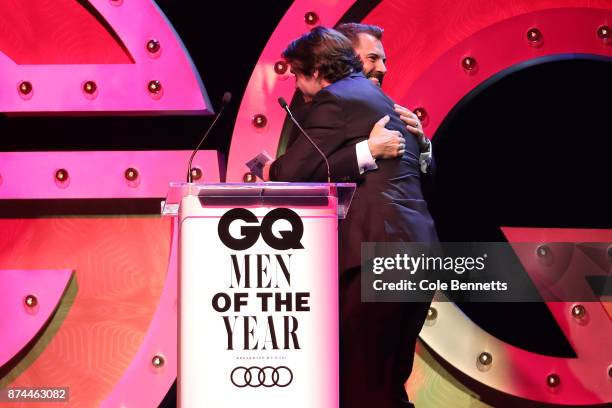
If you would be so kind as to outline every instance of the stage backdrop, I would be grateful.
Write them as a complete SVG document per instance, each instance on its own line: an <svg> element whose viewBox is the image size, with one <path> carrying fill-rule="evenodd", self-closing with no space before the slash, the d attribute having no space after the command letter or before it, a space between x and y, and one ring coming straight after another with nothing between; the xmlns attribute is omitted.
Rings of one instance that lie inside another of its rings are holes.
<svg viewBox="0 0 612 408"><path fill-rule="evenodd" d="M260 151L277 152L285 117L275 101L280 95L290 100L295 85L279 55L288 42L317 24L332 26L341 21L362 21L383 26L389 72L382 87L392 98L416 111L434 143L443 187L436 195L434 209L443 240L572 241L609 241L611 224L605 195L609 168L602 166L610 126L602 120L610 93L609 66L612 53L610 34L612 3L604 0L489 1L395 0L369 1L331 0L298 0L291 5L264 47L249 80L235 120L227 171L227 181L253 180L243 163ZM183 127L168 128L156 152L45 152L58 149L52 129L41 126L39 137L49 137L43 152L9 152L0 156L0 207L2 211L0 246L0 292L20 302L11 314L0 314L3 344L0 365L0 386L70 386L70 406L157 406L176 378L176 228L157 214L168 181L184 179L187 152L160 151L176 144ZM90 135L102 128L119 129L127 121L119 115L155 115L145 120L162 127L168 124L160 115L176 114L205 115L214 111L202 84L217 83L222 77L200 77L177 34L153 1L93 0L89 1L47 0L35 2L5 1L0 7L0 110L9 116L14 132L4 146L21 146L30 119L41 115L68 116L83 135L74 144L91 150ZM537 406L542 403L594 405L611 402L610 305L593 304L527 305L488 307L485 313L466 306L433 304L407 388L418 406ZM200 181L223 181L226 164L216 152L199 155ZM135 149L148 144L147 134L117 142L112 131L93 142L101 151L125 142ZM606 325L583 325L571 316L577 305ZM248 20L263 27L287 6L284 2L274 13L249 13ZM217 39L218 26L192 26L202 40ZM477 360L485 352L493 359L489 370L477 370ZM469 344L452 342L457 333L472 332ZM535 87L536 79L553 79L545 90ZM553 120L564 125L546 137ZM93 120L77 118L94 114L114 115ZM503 102L486 92L515 97ZM538 167L515 166L515 162L540 163ZM495 117L497 105L509 115ZM462 154L474 154L478 160L466 160ZM221 59L218 65L241 62ZM504 123L506 134L493 123ZM55 280L53 285L40 285L47 279ZM188 1L181 13L190 14ZM516 178L517 169L529 168Z"/></svg>

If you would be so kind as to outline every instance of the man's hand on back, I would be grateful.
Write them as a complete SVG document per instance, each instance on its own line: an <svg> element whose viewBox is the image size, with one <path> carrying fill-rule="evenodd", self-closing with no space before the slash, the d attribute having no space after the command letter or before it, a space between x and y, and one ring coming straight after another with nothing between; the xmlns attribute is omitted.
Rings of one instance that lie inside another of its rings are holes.
<svg viewBox="0 0 612 408"><path fill-rule="evenodd" d="M368 146L371 154L374 159L391 159L401 157L404 153L405 143L399 131L390 130L385 128L390 119L388 115L376 122L370 134L368 141Z"/></svg>

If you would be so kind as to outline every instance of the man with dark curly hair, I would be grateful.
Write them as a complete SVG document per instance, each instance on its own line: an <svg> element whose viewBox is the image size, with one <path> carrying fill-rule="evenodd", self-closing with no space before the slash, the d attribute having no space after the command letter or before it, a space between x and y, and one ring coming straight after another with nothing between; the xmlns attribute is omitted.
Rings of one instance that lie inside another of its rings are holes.
<svg viewBox="0 0 612 408"><path fill-rule="evenodd" d="M379 161L377 169L364 173L358 183L349 214L339 225L340 314L341 328L340 394L342 408L385 408L410 407L404 389L404 383L411 371L415 343L428 309L428 303L362 303L360 285L361 242L437 242L437 235L421 190L418 141L410 135L394 109L394 104L378 86L364 76L360 59L355 53L350 40L337 31L320 26L289 44L283 54L296 78L296 86L311 103L302 126L330 160L333 179L343 179L342 171L334 168L334 155L354 148L356 144L367 139L373 124L384 115L389 115L388 127L402 135L405 145L402 157ZM297 138L284 154L267 167L270 181L326 181L327 175L323 159L305 138Z"/></svg>

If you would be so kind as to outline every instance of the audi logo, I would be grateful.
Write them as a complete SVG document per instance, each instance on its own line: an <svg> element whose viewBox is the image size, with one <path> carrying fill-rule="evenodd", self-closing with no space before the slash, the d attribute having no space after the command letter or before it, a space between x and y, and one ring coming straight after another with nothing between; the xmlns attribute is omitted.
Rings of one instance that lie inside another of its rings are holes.
<svg viewBox="0 0 612 408"><path fill-rule="evenodd" d="M230 377L231 381L236 387L243 388L248 386L253 387L272 387L276 386L281 387L286 387L293 381L293 373L288 367L284 366L275 367L269 366L262 367L252 366L250 367L238 366L231 371Z"/></svg>

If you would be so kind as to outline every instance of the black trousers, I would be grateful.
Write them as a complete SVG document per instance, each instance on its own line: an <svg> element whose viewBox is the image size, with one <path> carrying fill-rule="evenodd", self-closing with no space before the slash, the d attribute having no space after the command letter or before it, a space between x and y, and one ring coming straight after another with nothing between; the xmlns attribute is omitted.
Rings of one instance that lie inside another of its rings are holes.
<svg viewBox="0 0 612 408"><path fill-rule="evenodd" d="M340 408L401 408L412 407L405 392L404 385L412 369L416 341L431 303L397 303L387 302L369 303L361 302L361 284L359 267L341 273L339 285L340 295Z"/></svg>

